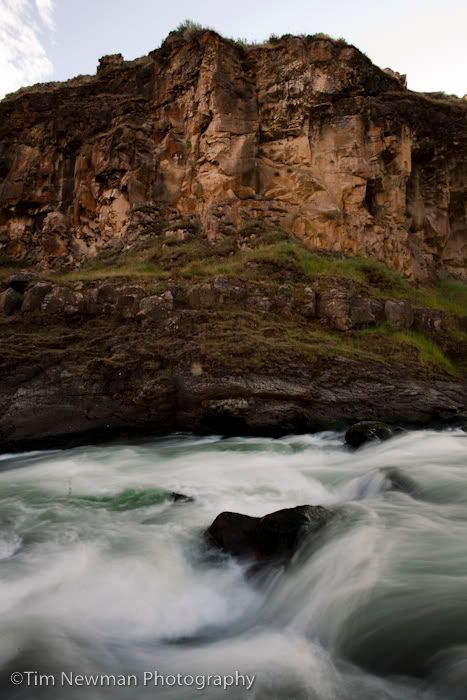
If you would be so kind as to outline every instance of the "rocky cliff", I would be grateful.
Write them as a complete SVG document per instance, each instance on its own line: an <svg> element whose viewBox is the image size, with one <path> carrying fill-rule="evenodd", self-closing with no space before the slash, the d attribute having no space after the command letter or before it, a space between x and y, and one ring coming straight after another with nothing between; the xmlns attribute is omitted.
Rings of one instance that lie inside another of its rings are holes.
<svg viewBox="0 0 467 700"><path fill-rule="evenodd" d="M119 55L102 58L96 76L25 89L0 102L0 255L5 263L18 261L46 268L77 266L103 248L122 249L146 235L154 235L164 222L187 214L207 239L234 238L238 246L247 245L257 222L301 239L309 248L377 258L415 281L428 281L439 275L466 278L467 106L462 100L435 99L408 91L397 78L376 68L359 50L342 42L319 38L286 37L260 46L244 47L207 30L188 34L172 32L161 48L134 62L125 62Z"/></svg>
<svg viewBox="0 0 467 700"><path fill-rule="evenodd" d="M0 102L0 449L9 450L97 434L100 438L128 431L152 433L176 430L273 434L341 426L360 419L376 418L413 425L444 422L467 423L467 363L466 194L467 105L461 100L418 95L408 91L397 77L380 70L355 48L331 39L286 37L261 46L244 47L208 31L171 34L159 50L130 63L117 56L102 58L96 75L24 89Z"/></svg>

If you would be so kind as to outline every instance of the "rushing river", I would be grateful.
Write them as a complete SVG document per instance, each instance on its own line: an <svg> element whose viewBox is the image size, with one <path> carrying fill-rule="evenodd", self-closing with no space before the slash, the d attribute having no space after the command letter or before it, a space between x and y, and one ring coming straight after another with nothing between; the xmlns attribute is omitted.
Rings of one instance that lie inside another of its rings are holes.
<svg viewBox="0 0 467 700"><path fill-rule="evenodd" d="M343 435L330 433L270 439L175 436L134 446L109 446L0 456L0 689L2 698L93 698L245 698L253 700L399 700L467 697L467 433L419 431L353 452L343 447ZM259 516L286 507L306 503L326 505L338 511L313 552L299 556L288 568L256 581L233 560L211 558L203 547L201 533L223 509ZM84 675L133 674L138 682L130 687L72 685L60 678L62 671ZM255 676L252 688L202 685L209 674L227 677L236 673ZM155 686L148 674L181 674L176 686ZM164 499L165 490L194 496L195 502L171 502ZM13 672L23 672L23 684L14 686L9 679ZM56 684L41 685L39 674L48 675Z"/></svg>

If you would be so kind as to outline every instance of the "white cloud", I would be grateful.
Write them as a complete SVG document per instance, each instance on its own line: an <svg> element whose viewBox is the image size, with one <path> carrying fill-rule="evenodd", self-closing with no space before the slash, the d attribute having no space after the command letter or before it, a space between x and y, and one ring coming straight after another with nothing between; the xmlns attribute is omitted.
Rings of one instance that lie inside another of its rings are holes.
<svg viewBox="0 0 467 700"><path fill-rule="evenodd" d="M0 98L9 92L13 92L22 86L46 80L50 77L53 71L53 66L44 46L44 40L54 27L53 6L53 0L0 0Z"/></svg>
<svg viewBox="0 0 467 700"><path fill-rule="evenodd" d="M55 29L54 28L54 9L53 0L36 0L36 5L40 16L45 25L51 30Z"/></svg>

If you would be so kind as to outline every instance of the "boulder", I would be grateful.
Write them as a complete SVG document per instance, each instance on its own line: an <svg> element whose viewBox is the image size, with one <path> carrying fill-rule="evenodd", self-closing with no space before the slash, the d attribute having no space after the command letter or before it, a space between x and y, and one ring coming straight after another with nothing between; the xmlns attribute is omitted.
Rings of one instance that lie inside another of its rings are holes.
<svg viewBox="0 0 467 700"><path fill-rule="evenodd" d="M414 312L410 303L404 300L397 301L393 300L387 300L385 303L385 315L388 322L394 326L401 329L410 329L414 322Z"/></svg>
<svg viewBox="0 0 467 700"><path fill-rule="evenodd" d="M116 291L116 302L115 309L117 314L124 319L131 319L135 317L139 310L141 300L144 296L145 291L143 287L131 286L125 286L123 287L119 287Z"/></svg>
<svg viewBox="0 0 467 700"><path fill-rule="evenodd" d="M218 277L214 278L213 289L219 304L239 303L245 299L246 293L245 286L237 284L227 277Z"/></svg>
<svg viewBox="0 0 467 700"><path fill-rule="evenodd" d="M189 496L179 493L175 492L171 492L169 496L169 499L174 502L194 502L195 499L193 497Z"/></svg>
<svg viewBox="0 0 467 700"><path fill-rule="evenodd" d="M352 325L350 314L350 305L349 296L346 291L338 289L331 289L320 293L318 299L318 316L321 318L327 318L335 329L344 331L350 329Z"/></svg>
<svg viewBox="0 0 467 700"><path fill-rule="evenodd" d="M345 435L345 442L356 449L367 442L378 440L386 440L393 437L393 430L383 423L378 421L360 421L351 426L347 431Z"/></svg>
<svg viewBox="0 0 467 700"><path fill-rule="evenodd" d="M316 292L310 287L308 286L303 289L303 295L304 299L299 309L300 313L306 318L313 318L316 316L317 304L317 299Z"/></svg>
<svg viewBox="0 0 467 700"><path fill-rule="evenodd" d="M352 327L376 324L382 321L384 317L384 306L382 302L369 297L355 296L350 301L350 315Z"/></svg>
<svg viewBox="0 0 467 700"><path fill-rule="evenodd" d="M218 296L213 286L209 283L201 283L193 286L187 292L187 298L189 305L193 308L208 308L214 306L216 303Z"/></svg>
<svg viewBox="0 0 467 700"><path fill-rule="evenodd" d="M16 311L20 309L23 299L23 295L12 288L10 287L0 294L0 314L7 315L7 316L12 314Z"/></svg>
<svg viewBox="0 0 467 700"><path fill-rule="evenodd" d="M258 293L254 293L253 295L247 298L246 302L249 309L258 313L265 314L271 310L272 304L271 300L266 296Z"/></svg>
<svg viewBox="0 0 467 700"><path fill-rule="evenodd" d="M166 320L173 309L174 305L174 299L172 291L168 290L160 295L153 295L142 299L139 305L138 317L141 321L143 326L149 325Z"/></svg>
<svg viewBox="0 0 467 700"><path fill-rule="evenodd" d="M213 546L237 558L258 564L267 563L279 563L284 562L291 558L304 538L317 531L331 518L332 512L321 506L303 505L277 511L262 517L255 517L233 512L224 512L217 516L205 534L208 542Z"/></svg>
<svg viewBox="0 0 467 700"><path fill-rule="evenodd" d="M34 273L27 271L18 271L8 276L5 280L6 287L10 287L16 291L23 294L26 289L27 285L34 279Z"/></svg>
<svg viewBox="0 0 467 700"><path fill-rule="evenodd" d="M42 312L49 314L55 314L74 315L84 311L84 297L82 293L65 286L55 286L45 296L41 306Z"/></svg>
<svg viewBox="0 0 467 700"><path fill-rule="evenodd" d="M110 314L114 312L117 302L117 288L114 282L106 281L94 288L87 291L85 297L86 312L91 315Z"/></svg>
<svg viewBox="0 0 467 700"><path fill-rule="evenodd" d="M414 310L414 321L413 325L414 329L423 333L440 332L447 329L447 323L446 314L440 311L422 308L418 308Z"/></svg>
<svg viewBox="0 0 467 700"><path fill-rule="evenodd" d="M53 286L51 283L45 282L38 282L29 288L24 295L22 306L22 312L31 312L40 311L42 303L46 295L52 290Z"/></svg>

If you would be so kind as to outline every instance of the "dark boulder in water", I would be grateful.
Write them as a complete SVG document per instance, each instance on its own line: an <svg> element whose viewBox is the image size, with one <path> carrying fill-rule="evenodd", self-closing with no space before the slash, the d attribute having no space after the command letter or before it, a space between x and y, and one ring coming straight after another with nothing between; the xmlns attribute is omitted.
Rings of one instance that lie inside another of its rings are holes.
<svg viewBox="0 0 467 700"><path fill-rule="evenodd" d="M394 431L384 423L377 421L360 421L351 426L347 431L345 435L345 442L356 449L367 442L378 440L386 440L392 437L394 433Z"/></svg>
<svg viewBox="0 0 467 700"><path fill-rule="evenodd" d="M302 505L277 511L262 517L255 517L233 512L224 512L218 515L205 534L209 543L227 553L241 559L253 561L259 564L264 563L282 563L291 558L300 544L307 536L321 528L332 516L332 512L321 506Z"/></svg>

